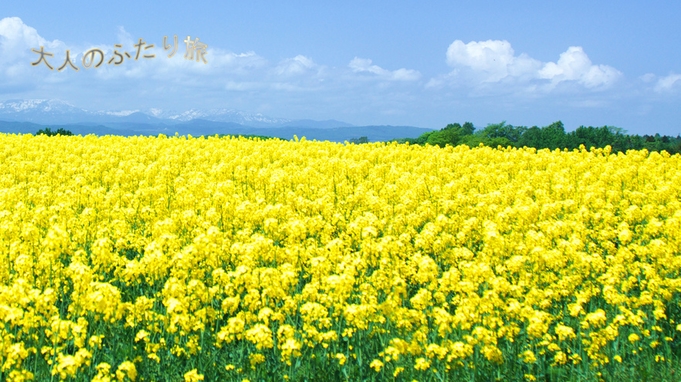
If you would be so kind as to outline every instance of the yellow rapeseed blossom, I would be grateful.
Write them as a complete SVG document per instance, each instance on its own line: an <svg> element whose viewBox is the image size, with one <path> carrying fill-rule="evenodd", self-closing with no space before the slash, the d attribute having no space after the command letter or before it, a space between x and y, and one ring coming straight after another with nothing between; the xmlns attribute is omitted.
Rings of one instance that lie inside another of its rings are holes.
<svg viewBox="0 0 681 382"><path fill-rule="evenodd" d="M346 363L347 359L347 357L342 353L338 353L334 356L338 361L339 365L342 366Z"/></svg>
<svg viewBox="0 0 681 382"><path fill-rule="evenodd" d="M523 352L520 356L524 363L531 364L535 363L537 359L533 351L529 350L527 350Z"/></svg>
<svg viewBox="0 0 681 382"><path fill-rule="evenodd" d="M204 380L204 376L198 373L197 369L193 369L188 372L184 374L184 381L187 382L196 382Z"/></svg>
<svg viewBox="0 0 681 382"><path fill-rule="evenodd" d="M126 378L132 381L135 381L137 377L137 371L134 363L129 361L125 361L118 366L116 373L116 379L119 381L124 381Z"/></svg>
<svg viewBox="0 0 681 382"><path fill-rule="evenodd" d="M508 369L518 359L530 368L571 368L582 363L596 374L605 367L649 357L661 362L681 329L676 305L681 295L681 156L643 150L614 154L608 149L547 150L458 146L445 148L384 143L347 145L298 139L291 141L209 137L53 137L0 134L0 321L0 372L9 380L81 377L98 381L153 380L159 369L177 380L236 378L263 379L269 369L285 370L291 381L301 377L292 369L313 365L330 373L365 378L366 370L388 371L405 379L445 373L444 378L475 375L485 379L494 368ZM215 365L193 370L180 369L177 365Z"/></svg>

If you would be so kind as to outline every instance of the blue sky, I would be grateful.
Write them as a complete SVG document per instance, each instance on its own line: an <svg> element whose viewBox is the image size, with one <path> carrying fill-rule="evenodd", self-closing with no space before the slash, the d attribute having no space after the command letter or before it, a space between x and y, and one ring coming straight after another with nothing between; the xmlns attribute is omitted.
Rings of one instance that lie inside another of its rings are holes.
<svg viewBox="0 0 681 382"><path fill-rule="evenodd" d="M95 1L58 1L4 2L0 7L0 100L42 98L59 99L90 110L133 111L229 108L288 119L337 119L358 125L385 124L440 128L449 123L470 121L479 127L504 120L513 125L544 126L561 119L569 131L581 125L613 125L635 133L681 134L681 5L678 1L582 1L560 2L536 1L385 1L189 2ZM206 63L184 59L187 36L207 44ZM105 63L98 68L84 68L82 55L93 47L105 52ZM156 58L134 60L134 45L140 38L156 47L145 51ZM55 56L47 58L55 69L51 71L44 65L32 66L39 56L31 51L42 45ZM107 65L117 44L133 55L120 65ZM162 48L164 35L171 40L178 35L178 52L170 59ZM55 70L64 63L66 49L79 70Z"/></svg>

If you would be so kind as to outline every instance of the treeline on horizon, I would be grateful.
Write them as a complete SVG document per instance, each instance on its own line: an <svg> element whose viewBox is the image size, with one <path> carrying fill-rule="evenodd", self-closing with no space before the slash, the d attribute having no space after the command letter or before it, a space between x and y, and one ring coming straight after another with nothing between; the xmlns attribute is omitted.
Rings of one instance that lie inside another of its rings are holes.
<svg viewBox="0 0 681 382"><path fill-rule="evenodd" d="M417 138L407 138L395 140L398 142L423 145L428 144L443 147L447 145L455 146L465 144L473 148L481 144L492 147L527 147L539 149L566 149L570 150L577 149L583 144L587 150L592 147L603 148L609 145L613 153L622 152L633 149L638 150L645 149L658 152L665 151L673 155L681 152L681 136L639 135L628 135L623 129L611 126L595 127L590 127L581 126L574 131L566 132L562 122L558 121L544 127L531 127L507 125L505 121L497 124L490 124L485 128L478 130L469 121L462 125L458 123L448 124L445 128L425 133Z"/></svg>
<svg viewBox="0 0 681 382"><path fill-rule="evenodd" d="M645 149L658 152L665 151L672 155L681 153L681 136L642 135L628 135L624 129L612 126L592 127L581 126L570 132L566 132L562 122L558 121L544 127L532 127L507 125L504 121L497 124L490 124L484 128L477 131L472 123L466 122L462 125L458 123L448 124L444 129L427 132L416 138L406 138L391 140L396 142L423 145L429 144L444 147L448 145L455 146L464 144L470 147L475 147L481 144L491 147L527 147L539 149L566 149L570 150L577 149L583 144L586 149L595 148L604 148L609 145L613 153ZM37 131L36 135L73 135L71 131L62 129L54 130L48 128ZM231 136L265 140L279 138L259 135L241 134L233 135L219 134L219 137ZM349 143L358 144L369 143L369 138L363 137L350 139Z"/></svg>

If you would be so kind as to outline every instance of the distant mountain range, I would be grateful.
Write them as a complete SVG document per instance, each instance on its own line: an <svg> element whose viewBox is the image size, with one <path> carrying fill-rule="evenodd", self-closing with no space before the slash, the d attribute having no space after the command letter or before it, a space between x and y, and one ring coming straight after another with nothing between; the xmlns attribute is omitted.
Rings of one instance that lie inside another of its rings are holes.
<svg viewBox="0 0 681 382"><path fill-rule="evenodd" d="M230 109L189 110L182 112L167 111L159 109L112 111L92 111L83 109L59 100L32 100L11 100L0 102L0 132L11 133L34 133L49 126L52 130L63 128L76 134L117 135L127 136L142 135L175 134L196 136L222 134L249 134L278 137L284 139L290 139L295 135L311 140L325 140L340 142L365 136L370 141L384 141L399 138L414 138L428 131L435 130L410 126L354 126L345 122L334 120L319 121L306 119L292 120L277 118Z"/></svg>

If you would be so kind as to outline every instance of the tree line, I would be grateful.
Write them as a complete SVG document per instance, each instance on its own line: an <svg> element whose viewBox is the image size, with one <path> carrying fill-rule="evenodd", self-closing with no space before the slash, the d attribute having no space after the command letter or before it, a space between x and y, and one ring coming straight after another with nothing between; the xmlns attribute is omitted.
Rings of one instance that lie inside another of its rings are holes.
<svg viewBox="0 0 681 382"><path fill-rule="evenodd" d="M425 133L417 138L406 138L397 140L397 142L423 145L428 144L443 147L447 145L454 146L464 144L473 147L481 144L493 147L530 147L538 149L576 149L583 145L588 149L592 147L603 148L608 145L612 147L612 152L625 152L630 149L654 151L666 151L670 154L681 153L681 136L641 135L628 135L625 130L613 126L591 127L581 126L574 131L566 132L562 122L558 121L544 127L531 127L507 125L505 121L497 124L490 124L485 128L478 130L469 121L462 125L458 123L449 124L443 129Z"/></svg>
<svg viewBox="0 0 681 382"><path fill-rule="evenodd" d="M570 132L566 132L562 122L558 121L544 127L530 127L509 125L504 122L496 124L490 124L485 128L477 130L472 123L466 122L462 125L458 123L449 124L441 130L430 131L416 138L405 138L396 140L397 142L424 145L428 144L443 147L447 145L454 146L464 144L473 147L481 144L492 147L530 147L538 149L576 149L583 145L588 149L592 147L601 148L609 145L614 153L630 150L667 151L670 155L681 153L681 136L641 135L628 135L625 130L613 126L591 127L581 126ZM55 131L48 128L37 131L36 135L72 135L71 131L60 128ZM350 143L360 144L370 142L364 135L363 137L351 139ZM273 139L273 137L254 135L236 135L248 138Z"/></svg>

